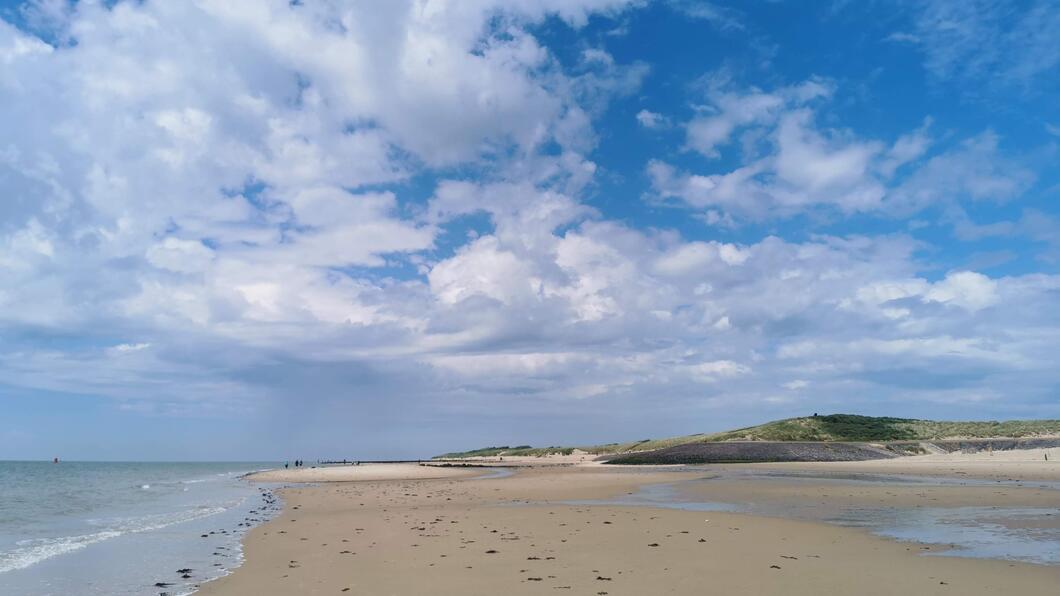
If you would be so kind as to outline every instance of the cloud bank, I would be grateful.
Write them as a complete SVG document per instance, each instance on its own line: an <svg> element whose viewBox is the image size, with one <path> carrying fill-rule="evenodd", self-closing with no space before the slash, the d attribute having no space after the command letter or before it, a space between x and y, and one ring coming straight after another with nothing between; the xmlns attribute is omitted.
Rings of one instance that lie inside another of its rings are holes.
<svg viewBox="0 0 1060 596"><path fill-rule="evenodd" d="M407 445L378 452L392 456L459 442L462 433L484 440L516 435L536 441L624 439L629 432L686 432L748 417L826 409L926 414L977 404L976 416L1057 415L1055 370L1060 336L1060 276L1039 272L997 276L969 269L940 270L924 261L930 246L906 232L764 233L750 240L720 240L710 230L822 213L908 219L927 207L1013 201L1035 182L1034 172L1004 154L990 129L943 145L931 123L883 139L822 122L841 85L820 76L769 90L728 84L708 89L692 118L640 109L628 121L685 135L681 151L701 157L700 166L674 166L672 153L641 162L650 182L644 200L676 206L682 217L704 220L701 238L617 217L590 200L602 175L596 156L610 103L636 95L655 65L618 59L599 46L562 60L539 30L548 25L578 33L594 19L610 20L640 9L615 0L564 2L394 2L366 4L259 2L38 4L24 9L22 26L0 20L0 187L0 387L14 399L45 403L54 395L77 396L149 419L250 421L273 438L253 439L248 450L365 448L380 441ZM730 12L694 16L723 22L738 31ZM943 55L928 67L949 68ZM356 436L333 436L348 425Z"/></svg>

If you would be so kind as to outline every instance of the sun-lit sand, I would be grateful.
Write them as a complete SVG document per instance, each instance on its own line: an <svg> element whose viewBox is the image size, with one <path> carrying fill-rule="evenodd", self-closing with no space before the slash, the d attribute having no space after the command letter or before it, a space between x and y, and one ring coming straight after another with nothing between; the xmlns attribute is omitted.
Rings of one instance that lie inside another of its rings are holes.
<svg viewBox="0 0 1060 596"><path fill-rule="evenodd" d="M815 462L784 464L759 464L764 467L786 467L790 469L809 469L843 471L855 471L925 475L959 475L995 479L1032 479L1060 481L1060 448L985 452L933 454L892 459L857 462Z"/></svg>
<svg viewBox="0 0 1060 596"><path fill-rule="evenodd" d="M733 513L688 511L619 505L572 506L564 501L623 497L651 484L702 478L705 471L682 472L671 469L547 464L541 467L516 467L514 476L483 480L478 469L413 467L386 468L387 481L366 472L321 470L319 478L360 480L282 490L287 507L277 519L253 530L245 541L247 562L230 576L203 586L205 595L312 594L641 594L937 594L1053 594L1060 583L1060 567L993 560L921 556L942 548L898 542L872 535L866 530L815 522ZM892 489L884 485L837 491L834 484L808 482L751 484L737 475L714 489L711 482L696 485L706 498L798 500L824 508L833 502L905 506L1056 506L1055 491L1039 487L945 487ZM888 473L920 468L927 459L906 458L889 464ZM995 466L1035 464L1027 454L1004 454L1013 461L993 460ZM979 462L979 456L943 456L942 466ZM407 479L411 473L472 474L458 477ZM870 471L880 468L876 462L858 462L856 467ZM846 465L828 464L830 470L853 469ZM723 470L761 469L735 466ZM780 469L805 469L797 464ZM308 477L315 470L299 470Z"/></svg>
<svg viewBox="0 0 1060 596"><path fill-rule="evenodd" d="M969 463L978 462L1003 462L1007 463L1016 462L1040 464L1060 463L1060 447L1043 449L1023 449L1000 451L981 451L970 453L956 452L952 453L921 455L894 461L901 461L911 464L938 462L965 462Z"/></svg>
<svg viewBox="0 0 1060 596"><path fill-rule="evenodd" d="M601 465L597 455L575 449L571 454L553 454L541 456L481 456L464 458L454 460L462 463L513 466L575 465ZM441 460L436 463L442 463L447 460Z"/></svg>
<svg viewBox="0 0 1060 596"><path fill-rule="evenodd" d="M482 469L473 468L426 466L413 463L403 464L374 464L310 467L271 470L250 475L247 479L263 482L292 482L296 483L401 480L443 478L482 475Z"/></svg>

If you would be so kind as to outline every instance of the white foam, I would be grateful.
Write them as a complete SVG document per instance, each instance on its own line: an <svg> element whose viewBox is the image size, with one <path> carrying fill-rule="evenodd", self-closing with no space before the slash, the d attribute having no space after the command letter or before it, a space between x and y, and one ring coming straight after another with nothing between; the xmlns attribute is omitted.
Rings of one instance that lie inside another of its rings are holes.
<svg viewBox="0 0 1060 596"><path fill-rule="evenodd" d="M0 553L0 573L22 569L49 558L82 549L88 545L122 535L122 531L108 530L86 535L21 541L17 544L23 547L4 553Z"/></svg>
<svg viewBox="0 0 1060 596"><path fill-rule="evenodd" d="M206 506L184 511L118 520L113 527L94 533L83 535L41 539L23 540L15 543L20 547L8 552L0 553L0 573L22 569L50 558L82 549L89 545L123 535L162 529L173 525L207 517L226 511L230 507L239 503L238 501L224 506Z"/></svg>

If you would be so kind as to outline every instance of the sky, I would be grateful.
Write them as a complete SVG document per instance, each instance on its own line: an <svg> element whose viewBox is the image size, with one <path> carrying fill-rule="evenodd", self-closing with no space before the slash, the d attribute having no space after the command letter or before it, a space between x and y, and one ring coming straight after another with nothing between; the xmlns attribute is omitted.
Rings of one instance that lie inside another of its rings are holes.
<svg viewBox="0 0 1060 596"><path fill-rule="evenodd" d="M0 0L0 459L172 459L411 458L488 445L590 444L706 432L821 411L965 420L1060 417L1060 6L1054 1L725 2L590 0L65 2Z"/></svg>

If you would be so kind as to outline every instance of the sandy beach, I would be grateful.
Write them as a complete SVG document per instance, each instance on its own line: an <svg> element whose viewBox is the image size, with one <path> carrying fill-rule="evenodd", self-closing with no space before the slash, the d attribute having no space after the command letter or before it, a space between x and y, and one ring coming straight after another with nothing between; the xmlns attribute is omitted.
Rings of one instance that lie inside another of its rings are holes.
<svg viewBox="0 0 1060 596"><path fill-rule="evenodd" d="M391 464L337 465L333 466L307 467L271 470L248 475L250 481L265 482L300 483L405 480L444 478L481 475L482 469L466 467L447 467L420 465L408 463Z"/></svg>
<svg viewBox="0 0 1060 596"><path fill-rule="evenodd" d="M797 463L780 465L770 464L758 464L763 467L775 466L779 469L827 470L878 473L882 474L893 473L910 475L961 476L997 480L1011 479L1060 481L1060 448L985 452L934 454L883 460L856 462Z"/></svg>
<svg viewBox="0 0 1060 596"><path fill-rule="evenodd" d="M973 558L924 556L944 549L874 536L866 530L812 521L740 513L692 511L620 505L581 505L566 502L629 498L645 487L709 477L717 467L689 471L599 466L554 466L517 468L511 477L482 479L466 468L395 467L361 471L361 479L282 490L286 506L282 515L251 532L245 540L246 562L231 575L203 586L201 595L281 594L530 594L565 593L598 595L725 592L741 594L1053 594L1060 583L1060 566ZM723 468L724 482L690 483L687 490L715 498L813 502L824 507L864 503L916 506L919 499L934 506L1058 507L1057 491L1038 486L947 486L915 489L881 485L838 491L833 483L809 479L795 483L742 479L740 473L813 470L822 466L742 466ZM907 468L885 467L886 473L917 472L927 461L910 458ZM993 465L1015 469L1022 462L993 460ZM941 465L962 467L959 457L950 457ZM881 467L869 462L856 465L871 472ZM412 478L424 473L442 473L449 477ZM963 467L982 465L967 457ZM829 468L849 473L852 465Z"/></svg>

